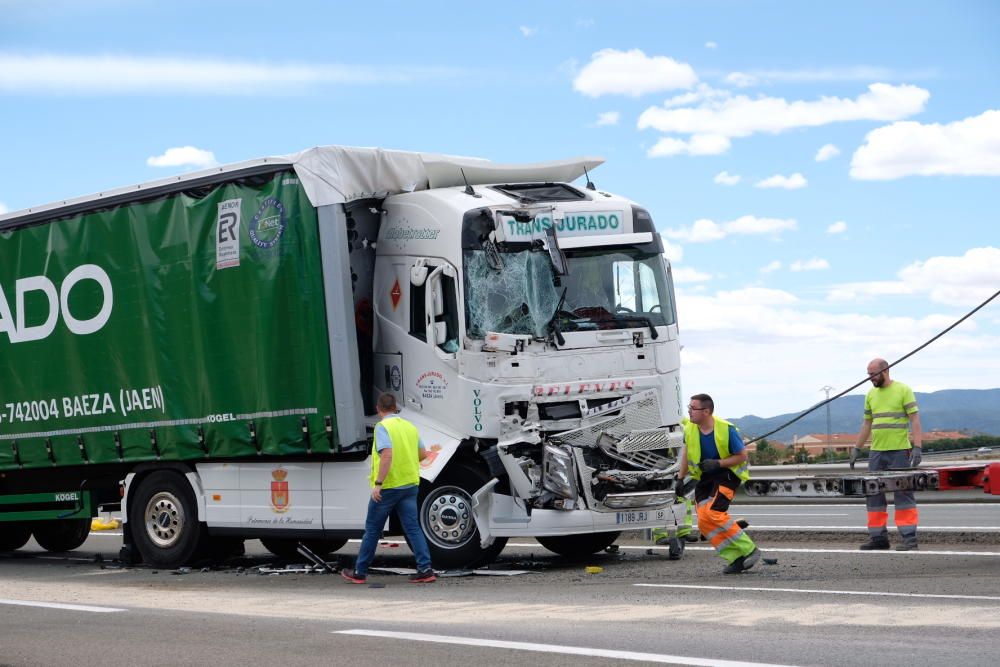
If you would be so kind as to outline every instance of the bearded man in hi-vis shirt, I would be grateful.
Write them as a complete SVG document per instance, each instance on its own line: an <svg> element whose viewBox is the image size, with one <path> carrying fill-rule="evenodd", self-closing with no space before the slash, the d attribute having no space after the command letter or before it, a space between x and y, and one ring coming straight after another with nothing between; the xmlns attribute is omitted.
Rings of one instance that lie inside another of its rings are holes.
<svg viewBox="0 0 1000 667"><path fill-rule="evenodd" d="M869 472L918 467L922 457L922 432L917 403L912 389L903 383L892 380L889 375L889 364L883 359L876 358L868 364L867 371L873 387L866 395L862 427L851 457L851 468L870 435L872 442L868 465ZM894 491L895 523L903 542L895 547L899 551L917 550L917 535L918 513L914 491ZM866 498L868 522L869 541L859 546L863 550L880 550L889 549L887 500L884 492Z"/></svg>

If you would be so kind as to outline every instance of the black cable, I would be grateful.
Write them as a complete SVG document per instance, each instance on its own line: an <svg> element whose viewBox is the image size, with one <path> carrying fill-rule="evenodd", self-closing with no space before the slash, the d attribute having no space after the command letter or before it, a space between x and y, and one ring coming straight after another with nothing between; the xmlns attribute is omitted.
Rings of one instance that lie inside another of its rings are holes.
<svg viewBox="0 0 1000 667"><path fill-rule="evenodd" d="M928 346L956 327L988 304L1000 295L1000 289L995 293L948 327L921 345L890 364L884 370L890 369ZM812 412L841 397L870 380L869 376L840 393L817 404L775 429L744 443L748 445L764 439L778 432L796 422Z"/></svg>

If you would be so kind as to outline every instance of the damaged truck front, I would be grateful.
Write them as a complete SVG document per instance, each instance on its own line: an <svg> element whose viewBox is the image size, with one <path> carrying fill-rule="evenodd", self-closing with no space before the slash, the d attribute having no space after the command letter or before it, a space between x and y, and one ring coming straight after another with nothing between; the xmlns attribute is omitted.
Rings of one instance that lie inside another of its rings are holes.
<svg viewBox="0 0 1000 667"><path fill-rule="evenodd" d="M443 451L474 483L436 483L422 498L421 520L433 546L442 552L498 553L509 536L535 537L548 549L571 557L592 553L612 544L623 529L656 527L669 521L678 448L682 444L678 330L669 266L649 212L621 197L557 180L585 173L588 162L558 163L562 171L480 170L472 185L403 194L386 200L377 256L375 303L379 324L377 347L386 367L374 375L387 381L379 388L393 391L392 378L402 373L400 396L410 416L425 432L450 431ZM395 350L408 362L396 367ZM420 359L423 344L434 353ZM448 220L462 224L448 231Z"/></svg>

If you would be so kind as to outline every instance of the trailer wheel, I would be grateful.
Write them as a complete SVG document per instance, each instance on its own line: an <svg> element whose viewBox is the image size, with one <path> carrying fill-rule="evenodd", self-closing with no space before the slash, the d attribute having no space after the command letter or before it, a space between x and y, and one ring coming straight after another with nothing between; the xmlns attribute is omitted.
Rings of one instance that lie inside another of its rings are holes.
<svg viewBox="0 0 1000 667"><path fill-rule="evenodd" d="M561 536L535 537L537 541L545 548L566 558L583 558L603 550L615 542L620 535L620 531L610 532Z"/></svg>
<svg viewBox="0 0 1000 667"><path fill-rule="evenodd" d="M272 554L284 559L303 558L296 550L300 542L317 555L322 557L338 550L347 543L347 538L313 539L296 540L294 539L260 538L262 545Z"/></svg>
<svg viewBox="0 0 1000 667"><path fill-rule="evenodd" d="M434 484L422 484L418 500L418 514L421 527L427 539L434 567L444 569L460 567L470 567L494 561L506 544L507 537L496 538L491 546L485 549L480 546L480 535L472 513L472 494L489 481L489 477L478 467L460 462L454 462L436 480Z"/></svg>
<svg viewBox="0 0 1000 667"><path fill-rule="evenodd" d="M41 547L50 552L62 552L74 550L83 544L89 535L91 528L91 518L79 519L44 521L36 522L33 526L33 534L36 541Z"/></svg>
<svg viewBox="0 0 1000 667"><path fill-rule="evenodd" d="M28 542L31 536L31 529L30 524L23 522L2 522L0 525L0 552L13 551L21 548Z"/></svg>
<svg viewBox="0 0 1000 667"><path fill-rule="evenodd" d="M133 539L144 563L156 567L172 568L184 565L197 554L205 535L205 526L198 521L196 500L188 482L177 473L169 471L157 471L142 480L128 506L129 521L132 525Z"/></svg>

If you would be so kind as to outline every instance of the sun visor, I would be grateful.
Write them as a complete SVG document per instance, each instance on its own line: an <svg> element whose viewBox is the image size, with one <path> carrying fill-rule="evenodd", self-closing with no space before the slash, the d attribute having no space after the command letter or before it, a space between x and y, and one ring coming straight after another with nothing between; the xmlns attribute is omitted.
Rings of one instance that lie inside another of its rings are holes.
<svg viewBox="0 0 1000 667"><path fill-rule="evenodd" d="M537 182L571 182L605 162L602 158L588 157L529 164L497 164L486 160L448 156L431 156L424 154L423 159L430 188L462 186L467 183L472 185L522 183Z"/></svg>

